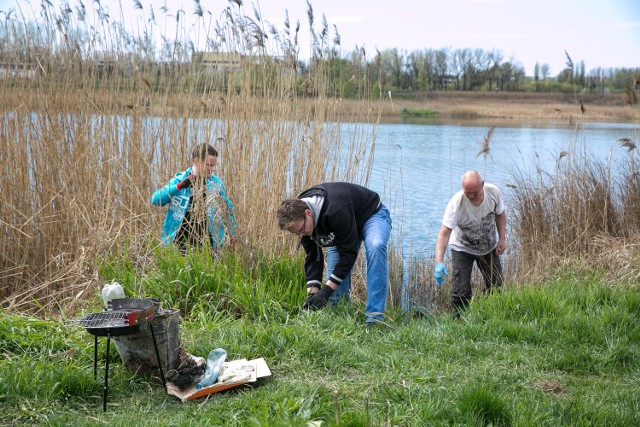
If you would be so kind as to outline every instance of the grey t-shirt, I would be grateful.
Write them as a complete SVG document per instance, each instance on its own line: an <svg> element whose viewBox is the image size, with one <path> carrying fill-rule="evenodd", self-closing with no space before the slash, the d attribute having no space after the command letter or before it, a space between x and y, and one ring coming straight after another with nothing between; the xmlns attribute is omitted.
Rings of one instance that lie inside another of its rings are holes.
<svg viewBox="0 0 640 427"><path fill-rule="evenodd" d="M498 241L498 234L495 216L504 213L505 209L500 190L493 184L485 183L483 190L484 194L483 202L478 206L474 206L464 195L462 190L458 191L449 202L445 211L442 222L444 226L453 230L449 242L450 248L457 251L461 251L475 255L483 255L487 254L496 248Z"/></svg>

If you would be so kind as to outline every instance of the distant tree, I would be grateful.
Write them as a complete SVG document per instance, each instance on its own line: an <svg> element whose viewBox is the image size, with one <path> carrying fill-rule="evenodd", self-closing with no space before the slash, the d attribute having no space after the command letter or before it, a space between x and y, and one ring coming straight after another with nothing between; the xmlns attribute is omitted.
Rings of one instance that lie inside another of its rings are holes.
<svg viewBox="0 0 640 427"><path fill-rule="evenodd" d="M595 92L603 90L603 87L599 88L600 83L603 79L603 72L602 68L598 67L598 68L593 69L588 73L587 78L588 84L588 88L590 92Z"/></svg>
<svg viewBox="0 0 640 427"><path fill-rule="evenodd" d="M500 68L500 75L499 86L500 90L509 91L516 91L519 89L521 81L524 79L525 75L524 69L521 64L517 63L514 58L511 58L511 61L508 61L502 64Z"/></svg>
<svg viewBox="0 0 640 427"><path fill-rule="evenodd" d="M471 53L469 60L468 60L465 74L467 78L467 90L476 90L482 87L491 61L489 54L482 49L474 49Z"/></svg>
<svg viewBox="0 0 640 427"><path fill-rule="evenodd" d="M449 62L450 52L448 48L443 48L434 52L434 72L435 78L433 84L433 89L438 90L442 90L446 89L449 70Z"/></svg>
<svg viewBox="0 0 640 427"><path fill-rule="evenodd" d="M540 73L542 80L546 80L549 78L550 74L550 67L548 63L544 63L540 65Z"/></svg>
<svg viewBox="0 0 640 427"><path fill-rule="evenodd" d="M421 90L429 90L432 86L435 79L435 52L431 49L425 49L418 53L416 60L417 60L418 74L418 82Z"/></svg>
<svg viewBox="0 0 640 427"><path fill-rule="evenodd" d="M498 86L499 90L503 91L508 89L508 85L512 77L513 71L512 66L510 62L504 62L499 68L499 73Z"/></svg>
<svg viewBox="0 0 640 427"><path fill-rule="evenodd" d="M394 85L398 88L402 88L402 79L404 66L405 62L404 53L396 48L388 49L383 52L383 62L386 62L389 70L394 79Z"/></svg>
<svg viewBox="0 0 640 427"><path fill-rule="evenodd" d="M513 80L512 91L519 91L522 83L526 76L526 74L524 68L518 61L514 62L514 67ZM512 58L512 60L514 60L515 61L516 60Z"/></svg>
<svg viewBox="0 0 640 427"><path fill-rule="evenodd" d="M419 80L421 68L424 66L424 56L422 52L417 51L413 51L407 55L405 64L407 85L412 91L418 89L422 86Z"/></svg>
<svg viewBox="0 0 640 427"><path fill-rule="evenodd" d="M327 96L350 97L354 97L356 94L358 89L353 78L353 68L348 60L335 57L327 60L324 66L326 70L327 81L329 82L329 86L327 89Z"/></svg>
<svg viewBox="0 0 640 427"><path fill-rule="evenodd" d="M486 77L489 83L489 91L493 91L493 86L498 76L497 77L499 66L503 59L503 55L501 51L495 49L487 53L488 65L489 67L486 71Z"/></svg>
<svg viewBox="0 0 640 427"><path fill-rule="evenodd" d="M449 68L454 79L453 83L456 90L464 90L464 87L461 86L461 80L463 76L464 70L468 55L469 49L455 49L452 53L450 64Z"/></svg>
<svg viewBox="0 0 640 427"><path fill-rule="evenodd" d="M411 52L407 57L407 62L410 66L407 73L410 80L408 85L414 90L425 91L431 89L431 87L435 78L435 52L431 49L423 49L425 50Z"/></svg>
<svg viewBox="0 0 640 427"><path fill-rule="evenodd" d="M371 91L373 82L377 80L377 71L372 73L372 69L370 65L367 61L365 48L356 46L355 50L351 52L348 59L350 64L351 74L350 80L355 89L356 94L367 97Z"/></svg>

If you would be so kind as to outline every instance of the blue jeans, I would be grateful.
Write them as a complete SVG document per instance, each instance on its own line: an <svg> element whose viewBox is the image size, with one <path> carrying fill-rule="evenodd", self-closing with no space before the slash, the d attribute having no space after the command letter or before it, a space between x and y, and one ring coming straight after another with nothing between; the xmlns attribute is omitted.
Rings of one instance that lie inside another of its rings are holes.
<svg viewBox="0 0 640 427"><path fill-rule="evenodd" d="M385 309L388 287L388 254L387 250L392 224L390 213L383 204L378 212L371 216L364 225L358 247L364 240L367 268L366 276L367 286L367 298L365 312L367 317L366 322L375 322L375 319L382 320ZM349 300L351 283L351 270L348 275L336 289L329 300L333 305L343 298ZM332 246L327 249L327 277L330 277L340 257L336 247Z"/></svg>

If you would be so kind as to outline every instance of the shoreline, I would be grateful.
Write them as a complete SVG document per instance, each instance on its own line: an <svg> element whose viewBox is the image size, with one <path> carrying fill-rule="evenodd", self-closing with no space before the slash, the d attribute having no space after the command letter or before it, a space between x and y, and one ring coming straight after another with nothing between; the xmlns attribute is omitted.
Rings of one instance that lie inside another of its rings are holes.
<svg viewBox="0 0 640 427"><path fill-rule="evenodd" d="M572 124L578 121L640 123L640 104L629 105L625 93L603 94L535 93L523 92L428 92L404 98L402 93L394 94L392 90L386 97L366 100L320 97L308 98L300 97L293 100L296 108L282 108L279 112L301 120L307 120L319 111L329 115L337 114L340 119L347 122L359 121L389 123L436 123L443 121L499 120ZM205 96L194 94L186 97L182 94L155 94L149 111L147 95L135 91L122 93L117 98L111 97L109 92L98 91L69 93L62 94L54 90L44 94L21 88L11 88L4 91L3 111L26 107L33 110L59 108L66 110L93 111L129 115L170 115L200 117L220 116L238 107L229 105L222 94L213 92ZM259 97L251 97L258 104L264 104L264 108L256 108L272 116L274 111L269 111L274 103L293 104L291 99L263 99ZM52 97L53 102L45 106L42 101ZM76 101L72 105L64 101L70 98Z"/></svg>
<svg viewBox="0 0 640 427"><path fill-rule="evenodd" d="M439 92L425 95L422 99L406 99L394 100L392 94L381 113L385 120L395 117L415 119L419 119L421 123L426 121L470 119L474 120L489 119L548 121L562 123L578 121L625 122L640 123L640 105L629 105L626 101L624 94L582 94L540 93L495 93ZM431 110L437 114L432 118L407 116L402 115L402 109L413 110Z"/></svg>

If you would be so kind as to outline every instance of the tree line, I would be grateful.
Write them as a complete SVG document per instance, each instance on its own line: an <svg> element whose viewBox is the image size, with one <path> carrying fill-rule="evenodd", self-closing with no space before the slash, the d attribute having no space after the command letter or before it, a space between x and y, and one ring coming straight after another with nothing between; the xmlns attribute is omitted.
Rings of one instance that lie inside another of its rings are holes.
<svg viewBox="0 0 640 427"><path fill-rule="evenodd" d="M324 14L318 24L311 3L307 0L307 15L310 40L310 59L300 59L301 22L291 22L287 13L282 29L262 20L257 11L247 14L242 1L231 1L215 22L205 22L208 12L195 0L196 23L189 27L178 28L173 36L164 31L159 34L154 9L146 10L140 1L133 1L141 15L138 19L139 31L133 35L120 22L111 17L98 1L94 2L98 17L89 18L81 1L75 9L68 5L57 9L48 1L42 1L39 19L33 20L10 9L0 21L0 68L4 69L2 76L25 76L33 73L10 73L11 69L29 69L36 72L45 72L62 67L68 74L73 67L94 67L98 64L108 64L106 68L125 70L157 69L157 75L168 69L197 80L193 75L203 72L197 61L203 51L240 54L252 62L273 67L272 76L282 75L278 69L296 77L298 92L303 95L323 95L349 98L365 95L381 95L391 90L409 96L431 91L580 92L602 93L626 91L629 100L637 100L640 87L640 68L596 68L588 71L583 61L574 62L567 53L567 67L555 76L551 76L548 63L536 63L533 76L527 76L521 63L514 57L506 58L499 49L486 50L478 48L426 48L409 52L398 47L368 53L363 46L343 54L338 28L329 25ZM236 70L223 69L217 75L199 80L221 79L226 83ZM187 13L181 9L173 14L165 8L161 11L168 17L174 16L178 22ZM204 34L206 42L203 49L192 37L194 33L198 39ZM131 72L121 71L121 76Z"/></svg>
<svg viewBox="0 0 640 427"><path fill-rule="evenodd" d="M567 66L556 77L549 74L549 64L536 63L533 76L527 76L523 66L513 57L505 60L501 51L466 48L456 49L445 48L435 49L428 48L408 52L402 49L394 48L376 52L372 60L367 60L364 49L353 51L342 57L334 55L320 59L312 59L310 63L330 69L337 82L336 90L343 96L348 97L357 92L357 82L359 77L366 75L382 94L389 90L416 93L434 91L495 91L518 92L573 92L606 93L628 91L637 91L640 87L640 68L594 68L587 72L584 60L574 64L567 54Z"/></svg>

